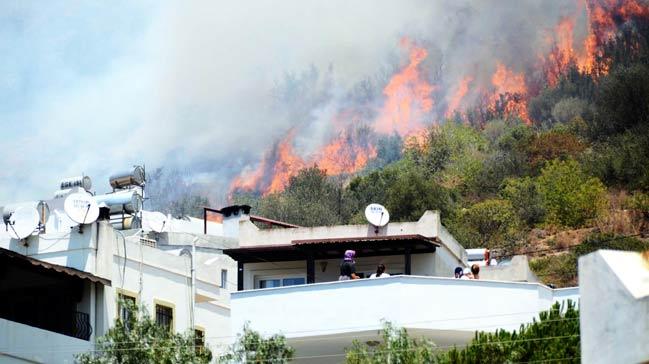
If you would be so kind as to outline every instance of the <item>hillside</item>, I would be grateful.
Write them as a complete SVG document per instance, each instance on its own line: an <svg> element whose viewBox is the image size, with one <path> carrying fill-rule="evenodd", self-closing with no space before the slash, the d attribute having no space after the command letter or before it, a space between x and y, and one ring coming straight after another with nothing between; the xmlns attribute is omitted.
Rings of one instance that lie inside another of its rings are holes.
<svg viewBox="0 0 649 364"><path fill-rule="evenodd" d="M529 121L503 110L490 110L490 118L484 121L466 116L478 111L468 110L427 128L424 133L403 137L398 134L378 137L375 157L358 173L338 173L334 176L318 164L307 166L288 179L285 188L264 193L237 191L232 196L233 202L251 204L256 213L275 219L306 226L361 222L364 205L373 202L382 203L389 209L395 221L415 220L427 209L440 210L444 224L465 247L489 247L504 257L518 253L528 253L532 258L532 266L544 281L562 285L574 283L576 278L576 254L587 252L593 245L627 249L643 248L649 213L649 56L649 21L639 19L621 28L603 48L599 59L601 72L582 71L575 65L566 69L554 84L547 84L528 104Z"/></svg>

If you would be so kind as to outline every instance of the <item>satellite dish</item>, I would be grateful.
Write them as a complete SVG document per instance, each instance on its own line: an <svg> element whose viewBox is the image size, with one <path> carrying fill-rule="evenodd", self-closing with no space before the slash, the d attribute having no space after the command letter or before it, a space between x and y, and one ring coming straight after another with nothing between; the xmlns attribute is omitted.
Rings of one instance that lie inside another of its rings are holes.
<svg viewBox="0 0 649 364"><path fill-rule="evenodd" d="M40 217L38 210L36 208L28 206L23 206L15 209L14 211L4 218L5 223L10 236L15 239L24 239L33 233L38 226Z"/></svg>
<svg viewBox="0 0 649 364"><path fill-rule="evenodd" d="M373 203L366 207L365 212L365 216L369 223L377 227L381 227L386 225L389 221L389 213L385 207L379 204Z"/></svg>
<svg viewBox="0 0 649 364"><path fill-rule="evenodd" d="M149 228L153 231L159 233L163 232L166 226L167 220L167 216L159 212L153 212L151 213L147 213L144 218Z"/></svg>
<svg viewBox="0 0 649 364"><path fill-rule="evenodd" d="M97 220L99 213L99 209L95 200L92 195L81 193L72 193L65 198L64 205L64 210L70 219L74 222L82 225L92 223Z"/></svg>

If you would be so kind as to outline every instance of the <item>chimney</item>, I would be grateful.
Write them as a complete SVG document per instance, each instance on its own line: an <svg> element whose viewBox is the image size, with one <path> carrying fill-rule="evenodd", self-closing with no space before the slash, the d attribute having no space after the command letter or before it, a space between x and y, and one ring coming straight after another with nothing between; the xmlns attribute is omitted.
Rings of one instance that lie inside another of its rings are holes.
<svg viewBox="0 0 649 364"><path fill-rule="evenodd" d="M242 220L249 220L249 216L251 207L247 205L232 205L220 209L220 211L223 216L223 232L224 236L229 237L237 238L239 235L239 222Z"/></svg>

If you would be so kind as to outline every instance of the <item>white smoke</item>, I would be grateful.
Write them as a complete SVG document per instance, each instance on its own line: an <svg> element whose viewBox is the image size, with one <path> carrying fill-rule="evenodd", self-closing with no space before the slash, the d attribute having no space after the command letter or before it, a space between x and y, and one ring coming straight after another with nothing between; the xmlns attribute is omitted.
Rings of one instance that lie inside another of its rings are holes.
<svg viewBox="0 0 649 364"><path fill-rule="evenodd" d="M16 43L37 41L51 46L36 50L23 61L42 69L55 64L51 72L70 72L58 85L31 91L30 101L8 113L0 109L3 124L12 125L1 134L5 155L0 161L0 204L20 199L49 198L60 178L84 172L93 177L97 191L108 190L107 176L113 171L138 163L195 171L187 179L209 185L214 196L225 194L230 178L258 162L265 151L294 125L303 125L295 146L302 153L311 154L331 133L330 120L340 106L350 102L347 92L362 80L372 79L376 104L380 104L382 82L404 58L397 44L403 35L425 44L430 54L425 64L431 78L450 88L470 70L478 78L492 75L496 58L520 72L542 52L544 32L551 31L561 17L575 14L578 1L475 1L373 0L217 2L207 0L194 2L152 2L135 6L124 2L122 12L135 12L133 23L127 26L119 22L121 12L112 4L91 7L86 15L103 25L90 39L78 40L76 33L87 32L88 23L42 23L39 7L49 7L45 15L65 17L74 4L25 4L23 9L0 12L6 18L45 27L36 33L31 27L2 35ZM272 92L287 74L299 75L314 66L322 78L332 66L331 81L321 93L327 96L293 113L278 108ZM83 73L72 59L83 54L90 41L100 45L109 39L120 52L105 51L103 66ZM0 86L0 92L20 95L19 87ZM16 65L1 64L6 74L16 73ZM18 52L7 46L3 57L18 57ZM50 36L65 26L59 37Z"/></svg>

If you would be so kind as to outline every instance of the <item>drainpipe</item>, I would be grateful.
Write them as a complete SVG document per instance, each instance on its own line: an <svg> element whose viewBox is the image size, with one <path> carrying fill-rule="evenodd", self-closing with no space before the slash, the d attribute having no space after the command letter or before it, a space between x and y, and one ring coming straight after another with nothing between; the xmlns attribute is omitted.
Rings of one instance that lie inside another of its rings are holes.
<svg viewBox="0 0 649 364"><path fill-rule="evenodd" d="M196 298L195 300L196 292L196 282L195 265L196 243L199 237L195 237L192 241L191 267L191 284L192 288L191 299L191 325L192 333L195 333L195 310Z"/></svg>

